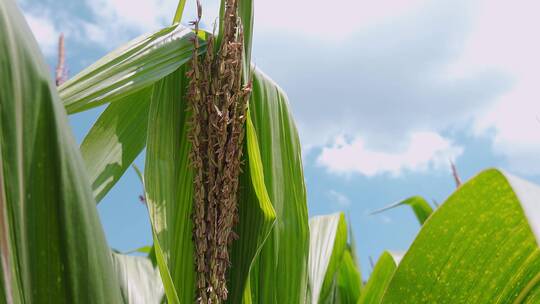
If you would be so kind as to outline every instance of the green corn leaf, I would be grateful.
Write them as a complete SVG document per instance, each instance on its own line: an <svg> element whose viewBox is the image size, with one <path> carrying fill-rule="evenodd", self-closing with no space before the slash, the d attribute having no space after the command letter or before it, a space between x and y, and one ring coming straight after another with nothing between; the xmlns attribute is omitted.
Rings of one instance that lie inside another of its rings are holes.
<svg viewBox="0 0 540 304"><path fill-rule="evenodd" d="M414 196L398 202L391 205L375 211L371 213L374 214L380 213L399 206L406 205L410 206L415 214L418 220L421 225L427 220L433 211L432 207L429 204L425 199L419 196Z"/></svg>
<svg viewBox="0 0 540 304"><path fill-rule="evenodd" d="M175 24L180 23L182 18L182 17L186 2L186 0L179 0L173 21L172 23Z"/></svg>
<svg viewBox="0 0 540 304"><path fill-rule="evenodd" d="M295 124L289 109L287 98L283 92L276 84L260 71L254 71L253 76L253 89L250 101L250 113L259 146L264 175L264 183L277 217L277 223L263 247L257 262L253 267L250 285L252 298L254 303L305 303L307 295L307 268L309 244L309 234L306 195L302 166L301 149Z"/></svg>
<svg viewBox="0 0 540 304"><path fill-rule="evenodd" d="M359 299L361 292L361 288L362 284L360 272L355 262L352 254L350 248L347 248L345 251L337 273L336 280L337 288L336 292L335 303L356 303Z"/></svg>
<svg viewBox="0 0 540 304"><path fill-rule="evenodd" d="M394 258L390 253L385 251L379 258L369 278L367 283L363 289L358 304L377 304L381 303L382 298L387 287L390 282L397 266L397 263Z"/></svg>
<svg viewBox="0 0 540 304"><path fill-rule="evenodd" d="M87 171L91 181L95 199L98 204L101 200L116 183L145 147L147 133L149 102L152 88L150 87L126 96L122 99L109 105L94 124L82 142L80 150L86 165Z"/></svg>
<svg viewBox="0 0 540 304"><path fill-rule="evenodd" d="M249 291L249 274L257 256L269 235L276 221L276 214L273 208L264 183L264 173L257 139L253 124L248 109L246 125L246 140L245 144L247 151L246 168L240 177L239 214L239 223L235 230L238 231L239 239L233 243L231 254L231 261L233 266L229 277L230 293L228 302L233 303L252 302L251 294L245 295L246 291Z"/></svg>
<svg viewBox="0 0 540 304"><path fill-rule="evenodd" d="M347 217L348 223L349 243L349 248L350 254L360 276L360 282L362 282L362 277L360 265L358 256L356 243L356 239L353 232L352 223L349 216Z"/></svg>
<svg viewBox="0 0 540 304"><path fill-rule="evenodd" d="M468 182L464 184L442 204L424 225L419 234L400 263L384 296L382 303L536 303L540 295L540 251L534 234L528 221L538 226L540 194L540 187L505 174L494 169L483 172Z"/></svg>
<svg viewBox="0 0 540 304"><path fill-rule="evenodd" d="M127 254L137 253L141 253L146 255L146 256L151 262L154 266L154 267L157 265L156 254L154 246L150 246L144 246L131 250L122 253L118 252L120 254L129 255ZM139 168L135 169L138 170L138 169ZM142 183L142 178L141 181Z"/></svg>
<svg viewBox="0 0 540 304"><path fill-rule="evenodd" d="M195 36L192 30L176 24L149 35L144 35L132 41L110 53L93 64L59 87L60 95L69 114L83 111L107 103L119 100L128 95L147 87L162 78L171 73L190 60L193 48L192 40Z"/></svg>
<svg viewBox="0 0 540 304"><path fill-rule="evenodd" d="M135 256L113 253L113 263L120 286L124 303L135 304L161 304L164 297L164 290L160 275L159 270L153 266L152 262L148 257Z"/></svg>
<svg viewBox="0 0 540 304"><path fill-rule="evenodd" d="M188 84L183 67L155 84L151 100L148 124L148 138L145 170L144 175L146 199L154 232L154 242L159 263L161 257L167 269L160 268L161 274L169 273L177 293L179 303L192 303L195 299L195 278L191 215L193 183L192 171L189 166L188 156L190 149L187 138L187 119L184 94ZM170 293L166 293L170 302L174 302Z"/></svg>
<svg viewBox="0 0 540 304"><path fill-rule="evenodd" d="M335 291L335 278L347 247L347 226L343 212L325 216L317 216L309 220L310 235L309 256L309 280L311 297L310 303L332 303Z"/></svg>
<svg viewBox="0 0 540 304"><path fill-rule="evenodd" d="M122 303L119 284L114 273L112 260L100 222L83 161L70 130L66 113L49 76L49 71L30 30L13 0L1 0L0 6L0 111L0 303Z"/></svg>
<svg viewBox="0 0 540 304"><path fill-rule="evenodd" d="M154 244L153 249L150 253L149 256L153 264L158 266L159 271L166 296L168 303L176 304L180 303L171 275L162 250L157 237L155 229L155 226L152 222L152 215L149 207L148 209L151 223L151 227ZM139 168L135 164L131 165L136 172L141 182L146 197L146 193L147 193L143 174ZM146 206L148 207L148 201Z"/></svg>

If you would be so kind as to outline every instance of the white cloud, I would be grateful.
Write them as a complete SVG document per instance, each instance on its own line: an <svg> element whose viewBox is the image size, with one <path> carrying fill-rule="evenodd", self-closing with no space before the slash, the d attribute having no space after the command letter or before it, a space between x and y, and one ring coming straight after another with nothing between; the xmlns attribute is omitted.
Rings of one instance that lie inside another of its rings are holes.
<svg viewBox="0 0 540 304"><path fill-rule="evenodd" d="M398 176L405 171L424 171L428 169L435 169L443 167L447 168L449 160L453 160L463 153L463 148L455 145L449 140L433 132L414 132L410 137L405 148L400 151L391 151L370 149L361 138L357 138L350 142L341 137L330 147L324 147L317 160L318 164L327 168L328 172L339 174L345 174L358 173L368 176L373 176L379 174L389 174L393 176Z"/></svg>
<svg viewBox="0 0 540 304"><path fill-rule="evenodd" d="M115 27L129 28L143 32L157 29L166 23L166 19L172 19L177 1L155 0L94 0L87 2L90 8L96 17L98 25L108 26L112 29Z"/></svg>
<svg viewBox="0 0 540 304"><path fill-rule="evenodd" d="M327 195L331 202L335 203L342 207L346 207L350 205L350 200L345 194L338 192L334 190L331 190L327 192Z"/></svg>
<svg viewBox="0 0 540 304"><path fill-rule="evenodd" d="M285 88L289 94L304 148L321 147L333 142L339 133L352 138L360 138L363 146L382 153L393 154L391 151L405 144L403 140L419 129L439 133L454 130L491 138L495 153L503 156L510 168L521 173L540 174L540 92L538 88L540 65L540 43L536 38L540 20L535 14L540 10L540 2L531 0L512 2L503 0L441 1L429 4L423 1L383 1L373 6L362 1L339 0L331 4L299 0L288 5L290 10L279 13L281 0L258 3L256 9L255 61ZM361 17L364 13L374 18Z"/></svg>
<svg viewBox="0 0 540 304"><path fill-rule="evenodd" d="M34 35L38 43L44 54L48 56L51 55L56 54L56 50L58 42L59 35L59 31L54 25L54 24L49 16L45 14L37 14L33 12L25 12L24 15L28 24Z"/></svg>
<svg viewBox="0 0 540 304"><path fill-rule="evenodd" d="M496 153L503 155L511 168L521 173L540 174L540 124L538 120L540 113L540 93L538 86L540 75L540 41L535 39L540 22L536 14L540 9L540 2L534 0L513 2L501 0L482 0L480 4L471 35L467 41L465 49L457 63L451 67L451 72L455 75L462 75L483 69L495 69L503 71L512 77L514 84L510 90L496 99L490 108L478 115L475 120L475 134L492 136L493 141L493 147Z"/></svg>
<svg viewBox="0 0 540 304"><path fill-rule="evenodd" d="M508 88L508 80L502 73L480 70L462 75L447 75L448 64L458 59L467 38L472 10L468 1L446 1L429 4L409 10L395 10L401 14L376 20L376 26L358 27L344 41L327 41L325 37L307 36L302 32L290 31L273 34L262 32L255 34L254 56L256 64L278 81L289 95L299 129L303 147L309 151L320 151L312 148L323 147L316 163L334 173L345 174L355 172L369 176L380 174L398 175L405 171L419 171L448 165L448 159L458 157L463 150L438 134L452 134L453 130L463 131L479 113L489 108L495 97ZM313 27L314 34L321 29ZM354 10L348 6L343 10Z"/></svg>
<svg viewBox="0 0 540 304"><path fill-rule="evenodd" d="M335 144L336 136L341 134L354 139L349 146L362 144L362 151L405 159L405 153L416 130L425 130L434 134L456 129L462 131L472 123L476 136L491 136L495 152L505 157L512 168L524 173L540 173L540 123L536 120L540 115L540 94L538 90L540 42L534 39L540 21L535 14L540 8L539 1L523 0L518 3L501 0L453 0L433 2L422 0L338 0L331 2L319 0L256 0L255 8L254 62L282 85L289 94L304 148L328 146L323 151L338 151ZM46 55L54 55L60 26L67 36L80 42L95 43L111 49L141 33L152 31L169 24L176 8L177 0L85 0L90 12L84 19L78 14L53 14L33 1L24 1L24 6L32 9L25 15ZM204 22L208 29L216 19L219 0L203 1ZM185 22L193 19L194 1L188 1L184 15ZM381 170L363 168L367 172L399 172L397 162L394 166Z"/></svg>
<svg viewBox="0 0 540 304"><path fill-rule="evenodd" d="M171 24L173 18L178 4L178 0L88 0L87 3L93 15L94 23L85 25L85 31L91 34L89 38L102 45L110 47L111 41L125 42L145 33L153 32ZM203 10L202 27L208 30L212 30L212 24L215 22L219 12L219 1L213 0L209 1L203 1ZM195 1L188 1L185 7L182 22L186 24L190 21L194 20L195 12ZM102 39L105 35L106 39Z"/></svg>
<svg viewBox="0 0 540 304"><path fill-rule="evenodd" d="M388 20L414 10L418 8L426 0L381 0L377 1L365 0L336 0L332 1L318 0L258 0L255 4L255 25L258 30L265 31L282 31L293 32L300 36L306 36L326 40L339 40L356 33L361 29L375 26L382 20Z"/></svg>

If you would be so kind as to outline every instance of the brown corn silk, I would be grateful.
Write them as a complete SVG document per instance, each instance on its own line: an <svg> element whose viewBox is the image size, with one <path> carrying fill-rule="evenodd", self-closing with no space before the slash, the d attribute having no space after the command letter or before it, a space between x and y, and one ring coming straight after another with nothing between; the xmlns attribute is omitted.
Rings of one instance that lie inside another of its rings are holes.
<svg viewBox="0 0 540 304"><path fill-rule="evenodd" d="M207 42L207 52L201 56L198 38L194 39L194 52L192 62L192 70L187 73L190 80L188 99L189 109L192 115L189 138L192 145L190 159L194 173L194 205L193 218L194 226L193 237L195 248L197 303L220 303L227 299L226 272L230 265L229 251L232 242L237 236L232 229L238 221L237 198L247 104L251 87L242 85L242 75L243 33L238 13L238 0L226 0L225 5L221 45L216 46L215 37L209 35ZM197 20L193 23L198 33L202 8L197 1Z"/></svg>

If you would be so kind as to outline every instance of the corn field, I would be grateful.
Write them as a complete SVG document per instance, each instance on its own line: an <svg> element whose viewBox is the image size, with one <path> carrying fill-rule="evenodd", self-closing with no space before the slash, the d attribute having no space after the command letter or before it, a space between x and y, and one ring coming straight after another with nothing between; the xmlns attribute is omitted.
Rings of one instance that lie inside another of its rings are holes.
<svg viewBox="0 0 540 304"><path fill-rule="evenodd" d="M309 219L299 137L285 92L262 71L251 64L253 0L222 0L217 29L209 33L198 27L204 7L197 1L197 18L187 27L181 24L185 0L180 1L171 26L140 37L116 49L65 82L61 74L65 67L62 59L54 81L37 44L14 0L0 0L0 258L0 303L318 303L413 303L540 303L540 251L537 238L540 232L540 187L497 169L487 169L463 184L454 168L457 189L443 204L434 209L420 196L411 197L377 212L400 206L410 206L422 227L404 257L385 251L378 259L369 277L362 275L350 222L342 212ZM152 230L153 244L136 256L116 252L108 246L96 207L145 149L147 153L143 170L133 166L139 175ZM79 146L74 139L67 116L102 106L106 107Z"/></svg>

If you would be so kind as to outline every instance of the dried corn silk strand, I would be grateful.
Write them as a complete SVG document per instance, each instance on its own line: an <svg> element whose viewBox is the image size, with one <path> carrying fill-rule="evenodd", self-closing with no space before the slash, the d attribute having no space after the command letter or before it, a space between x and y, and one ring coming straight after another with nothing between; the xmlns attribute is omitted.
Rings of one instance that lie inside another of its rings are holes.
<svg viewBox="0 0 540 304"><path fill-rule="evenodd" d="M190 81L188 99L189 109L192 114L189 139L192 145L190 156L191 164L194 170L194 198L193 219L194 225L193 238L195 245L195 259L197 275L197 303L222 303L228 296L226 277L230 262L229 252L232 241L237 238L233 228L238 221L237 197L242 154L242 146L244 135L244 127L250 86L242 86L242 75L243 35L238 13L238 0L227 0L225 4L223 27L223 39L216 53L214 36L210 36L207 41L207 49L205 55L200 57L200 42L195 38L192 69L188 74ZM197 19L193 24L198 33L202 7L197 3L198 14Z"/></svg>

